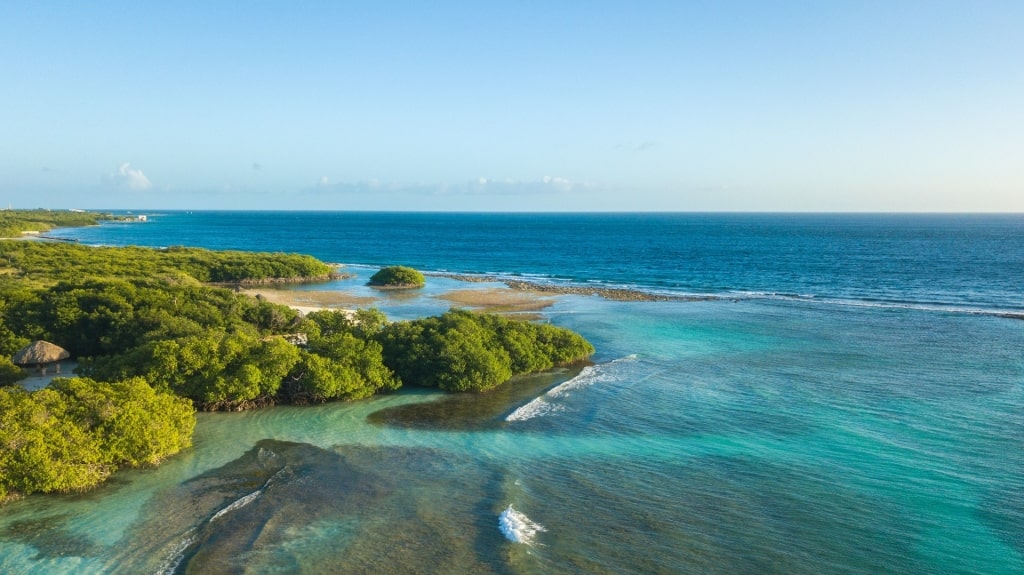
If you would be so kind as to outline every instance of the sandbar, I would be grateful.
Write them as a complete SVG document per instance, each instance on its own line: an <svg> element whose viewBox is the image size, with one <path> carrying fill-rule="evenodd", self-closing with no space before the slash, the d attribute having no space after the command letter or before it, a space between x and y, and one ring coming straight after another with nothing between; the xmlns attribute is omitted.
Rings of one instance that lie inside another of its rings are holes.
<svg viewBox="0 0 1024 575"><path fill-rule="evenodd" d="M470 307L493 313L517 313L538 311L546 308L554 304L556 300L534 291L498 288L453 290L434 297L448 301L456 305Z"/></svg>
<svg viewBox="0 0 1024 575"><path fill-rule="evenodd" d="M354 308L361 308L370 307L379 302L377 298L353 295L345 292L338 291L286 290L261 288L241 290L241 293L255 297L259 296L269 302L287 306L304 313L323 310L350 311Z"/></svg>

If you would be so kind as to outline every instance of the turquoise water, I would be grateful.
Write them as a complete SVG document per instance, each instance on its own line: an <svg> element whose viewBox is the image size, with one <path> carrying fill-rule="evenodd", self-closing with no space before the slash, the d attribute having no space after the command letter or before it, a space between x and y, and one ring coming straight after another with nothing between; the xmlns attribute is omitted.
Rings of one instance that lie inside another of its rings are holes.
<svg viewBox="0 0 1024 575"><path fill-rule="evenodd" d="M317 287L362 292L361 280L383 263L411 263L425 269L527 275L546 282L606 283L656 291L716 295L701 302L612 302L595 297L559 296L545 319L582 332L598 349L593 366L515 382L492 395L466 397L417 392L353 403L200 416L194 448L158 468L120 473L111 484L84 496L28 498L0 509L0 572L381 573L1024 573L1024 321L1012 318L1022 307L1024 217L657 216L538 216L319 214L301 232L274 224L295 214L220 214L157 214L150 223L62 231L95 243L189 244L305 251L352 265L359 278ZM393 317L410 317L446 308L435 296L449 289L489 286L431 277L428 289L416 297L378 302ZM734 271L718 261L753 262L774 251L780 256ZM465 237L488 237L501 232L501 241L476 245ZM397 230L392 249L382 233Z"/></svg>

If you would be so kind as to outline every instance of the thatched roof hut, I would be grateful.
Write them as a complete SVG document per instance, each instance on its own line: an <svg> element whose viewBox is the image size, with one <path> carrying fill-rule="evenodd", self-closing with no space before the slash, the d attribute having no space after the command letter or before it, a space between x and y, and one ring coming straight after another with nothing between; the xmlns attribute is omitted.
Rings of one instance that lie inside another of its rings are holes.
<svg viewBox="0 0 1024 575"><path fill-rule="evenodd" d="M45 366L52 363L56 363L56 371L60 373L60 366L59 362L70 357L70 353L61 347L46 341L39 340L32 343L19 350L12 358L12 362L17 365L24 366L37 366L43 374L45 371Z"/></svg>

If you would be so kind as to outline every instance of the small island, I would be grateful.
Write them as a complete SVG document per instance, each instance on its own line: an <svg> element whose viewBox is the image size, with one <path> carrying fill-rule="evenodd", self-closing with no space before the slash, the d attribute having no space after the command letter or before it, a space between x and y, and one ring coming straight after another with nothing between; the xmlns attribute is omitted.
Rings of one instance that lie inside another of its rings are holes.
<svg viewBox="0 0 1024 575"><path fill-rule="evenodd" d="M370 278L368 285L379 288L396 289L409 289L422 288L425 284L425 278L423 274L413 268L402 266L389 266L380 270Z"/></svg>

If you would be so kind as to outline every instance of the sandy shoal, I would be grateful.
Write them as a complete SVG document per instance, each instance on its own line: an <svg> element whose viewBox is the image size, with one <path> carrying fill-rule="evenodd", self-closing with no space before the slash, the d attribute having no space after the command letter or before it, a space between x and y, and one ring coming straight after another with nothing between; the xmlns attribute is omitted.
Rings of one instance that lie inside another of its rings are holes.
<svg viewBox="0 0 1024 575"><path fill-rule="evenodd" d="M328 309L350 311L355 308L363 308L372 306L378 302L377 298L362 296L357 296L343 292L335 291L291 290L284 290L262 288L243 290L242 293L255 297L259 296L269 302L288 306L304 313Z"/></svg>
<svg viewBox="0 0 1024 575"><path fill-rule="evenodd" d="M470 307L493 313L516 313L542 310L554 304L556 300L533 291L514 290L509 288L489 288L487 289L466 289L450 291L434 297L448 301L457 306Z"/></svg>

